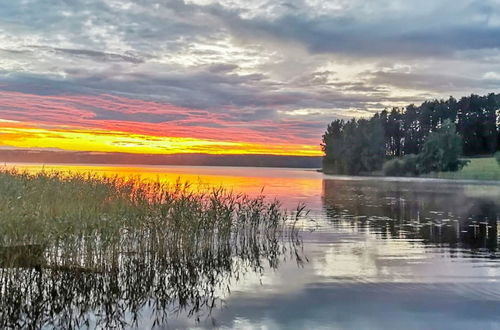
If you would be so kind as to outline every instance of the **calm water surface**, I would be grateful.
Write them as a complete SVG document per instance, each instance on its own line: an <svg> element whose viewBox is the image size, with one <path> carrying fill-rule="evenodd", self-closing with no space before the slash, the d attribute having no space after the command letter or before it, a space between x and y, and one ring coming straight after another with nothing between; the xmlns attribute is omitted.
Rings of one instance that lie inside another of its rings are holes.
<svg viewBox="0 0 500 330"><path fill-rule="evenodd" d="M500 251L499 247L500 217L500 184L408 179L375 179L326 176L311 170L299 169L208 167L144 166L139 167L117 166L45 165L45 169L84 171L125 176L137 176L174 182L178 179L200 185L218 185L251 195L263 194L281 200L285 208L292 209L303 202L311 212L301 221L302 253L308 261L302 263L293 258L286 258L276 267L265 266L259 272L249 271L228 282L228 290L220 293L223 304L199 319L180 313L161 323L159 328L211 328L314 329L500 329ZM137 324L140 329L153 326L153 318L146 305ZM39 165L15 164L19 168L36 171L41 169Z"/></svg>

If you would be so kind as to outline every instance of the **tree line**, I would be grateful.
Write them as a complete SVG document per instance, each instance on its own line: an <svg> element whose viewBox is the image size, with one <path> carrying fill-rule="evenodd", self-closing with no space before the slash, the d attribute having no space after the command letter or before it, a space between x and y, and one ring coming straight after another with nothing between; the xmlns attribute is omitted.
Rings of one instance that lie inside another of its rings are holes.
<svg viewBox="0 0 500 330"><path fill-rule="evenodd" d="M456 100L453 96L446 100L427 101L418 106L411 104L405 107L397 107L377 113L369 119L336 120L329 124L323 136L322 148L324 153L323 166L325 171L343 174L356 174L380 170L386 161L395 159L401 162L398 166L407 166L407 172L429 172L435 170L457 170L465 164L457 159L461 155L469 156L490 155L500 149L500 94L492 93L484 96L473 95ZM393 165L398 161L392 161Z"/></svg>

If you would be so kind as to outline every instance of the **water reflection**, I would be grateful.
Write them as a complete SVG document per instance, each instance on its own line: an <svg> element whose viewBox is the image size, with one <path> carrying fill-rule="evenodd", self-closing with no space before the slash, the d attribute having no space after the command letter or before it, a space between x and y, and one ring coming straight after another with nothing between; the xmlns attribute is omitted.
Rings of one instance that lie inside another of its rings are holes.
<svg viewBox="0 0 500 330"><path fill-rule="evenodd" d="M157 249L139 248L125 236L123 244L114 244L115 256L105 253L109 272L88 272L81 254L76 254L74 260L79 260L80 270L70 272L59 263L58 249L44 249L44 263L39 269L25 268L39 257L29 260L17 259L21 267L7 277L7 269L2 270L2 283L7 283L12 291L0 307L17 304L12 310L21 315L34 311L38 319L46 319L60 311L80 324L120 325L124 319L130 326L137 316L137 328L148 328L159 323L173 328L203 328L332 329L401 329L497 329L500 321L499 209L500 186L408 179L404 182L355 178L335 178L308 171L292 169L149 167L138 168L83 166L79 170L104 171L122 176L138 174L164 180L192 178L251 194L259 194L263 188L266 196L279 198L290 210L303 201L311 211L300 235L301 245L275 244L261 237L255 245L245 240L241 249L232 244L211 248L208 241L195 250L173 249L148 234L145 242L166 247ZM309 260L298 268L295 251ZM72 299L51 298L51 292L67 294ZM192 306L202 306L189 317ZM14 286L16 275L20 280L20 289ZM128 254L128 244L137 251ZM54 299L57 304L41 307ZM23 302L24 287L29 293ZM0 251L0 257L13 251ZM179 301L189 302L181 309ZM169 319L164 323L164 309ZM209 309L213 302L219 308ZM187 286L174 285L186 281ZM112 283L125 283L118 287ZM104 292L112 292L111 298Z"/></svg>
<svg viewBox="0 0 500 330"><path fill-rule="evenodd" d="M321 184L322 174L310 169L306 170L301 169L265 168L237 167L184 166L157 166L149 165L137 166L115 165L96 165L7 163L0 164L0 168L13 168L34 173L42 171L54 171L70 173L85 173L89 172L100 175L115 176L126 178L133 178L138 177L148 180L175 183L178 179L182 182L188 182L195 188L208 186L215 187L222 186L226 189L252 196L264 195L269 198L275 198L281 201L286 208L293 209L300 203L306 203L309 208L319 208L322 204L318 197L322 188Z"/></svg>
<svg viewBox="0 0 500 330"><path fill-rule="evenodd" d="M213 308L221 306L223 297L230 292L230 285L249 272L262 273L265 266L275 270L289 256L301 262L297 248L299 242L295 239L284 241L275 236L264 235L260 237L246 233L235 236L209 236L193 241L187 236L176 240L154 231L142 231L125 233L120 239L113 239L111 244L103 237L80 237L58 241L49 246L16 247L4 248L0 251L2 263L0 270L0 282L2 289L0 300L0 328L37 328L47 326L66 329L93 326L105 328L136 326L142 312L146 310L153 325L166 324L169 317L185 314L190 317L197 318L208 316Z"/></svg>
<svg viewBox="0 0 500 330"><path fill-rule="evenodd" d="M171 318L183 316L196 320L209 316L214 308L219 307L234 285L249 274L261 277L265 269L276 270L284 262L292 260L300 265L302 261L301 242L295 225L300 217L300 210L293 214L286 213L277 202L266 202L264 197L250 198L244 195L228 193L216 188L208 192L193 192L183 185L171 186L153 185L145 182L127 181L77 176L68 178L55 175L24 176L17 173L2 173L0 199L0 328L59 328L66 329L86 327L110 328L143 327L143 313L151 326L165 326Z"/></svg>
<svg viewBox="0 0 500 330"><path fill-rule="evenodd" d="M499 257L498 235L500 216L500 186L463 185L454 183L378 181L369 180L361 181L323 180L323 197L324 209L328 220L337 227L349 227L357 231L369 231L378 237L384 239L401 239L410 241L414 240L435 246L445 246L452 247L451 252L461 249L467 249L476 252L476 256Z"/></svg>

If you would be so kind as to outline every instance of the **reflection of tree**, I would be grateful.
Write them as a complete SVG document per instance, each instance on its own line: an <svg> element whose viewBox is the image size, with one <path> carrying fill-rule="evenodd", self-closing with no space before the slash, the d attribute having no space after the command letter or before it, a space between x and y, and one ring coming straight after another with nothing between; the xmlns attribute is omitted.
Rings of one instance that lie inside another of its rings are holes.
<svg viewBox="0 0 500 330"><path fill-rule="evenodd" d="M457 184L413 182L362 181L323 180L323 201L325 210L329 219L339 225L346 225L375 232L379 237L395 239L400 238L422 240L427 243L442 244L469 249L485 249L494 253L498 251L498 220L500 216L500 208L496 201L490 197L482 196L466 196L463 186Z"/></svg>

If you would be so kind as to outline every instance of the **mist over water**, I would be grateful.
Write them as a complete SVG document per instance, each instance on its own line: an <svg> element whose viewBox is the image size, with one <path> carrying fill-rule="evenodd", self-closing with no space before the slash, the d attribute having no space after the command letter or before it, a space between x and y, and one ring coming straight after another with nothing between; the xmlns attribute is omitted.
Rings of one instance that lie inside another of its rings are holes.
<svg viewBox="0 0 500 330"><path fill-rule="evenodd" d="M223 277L211 277L202 272L193 277L182 273L172 273L172 265L161 261L154 253L120 275L122 288L131 280L138 281L132 274L140 269L160 273L177 281L176 294L182 286L182 279L192 279L187 288L195 288L198 301L207 301L207 292L218 301L217 307L193 317L188 310L168 314L167 319L158 320L153 317L154 307L146 304L139 311L134 327L146 328L154 325L159 328L207 327L291 329L295 328L388 329L498 329L500 325L500 250L499 246L500 202L500 184L423 180L334 177L308 170L257 168L148 166L143 167L64 165L45 165L44 170L90 171L107 175L138 176L155 180L193 182L193 189L208 185L221 185L230 190L256 196L262 193L269 199L278 198L284 207L292 210L304 202L309 212L298 224L301 243L296 246L299 258L288 252L295 250L288 245L287 253L276 254L273 248L281 245L259 245L261 250L233 255L229 246L210 256L193 252L204 269L209 270L210 260L227 261L238 259L241 266L218 264L213 269ZM179 270L185 266L182 251L173 252L164 246L161 253L174 256ZM16 164L17 168L38 171L42 166ZM156 287L152 281L141 293L147 296L148 289ZM130 310L124 309L124 318L130 321ZM94 315L89 322L96 325L99 315ZM67 280L68 274L61 273L60 281ZM216 290L209 290L214 280L217 285ZM49 299L46 303L50 304L61 300ZM169 301L169 307L175 306L176 301ZM30 288L30 283L23 283L24 287ZM169 289L167 285L155 288Z"/></svg>

